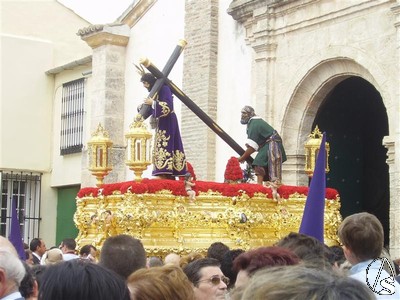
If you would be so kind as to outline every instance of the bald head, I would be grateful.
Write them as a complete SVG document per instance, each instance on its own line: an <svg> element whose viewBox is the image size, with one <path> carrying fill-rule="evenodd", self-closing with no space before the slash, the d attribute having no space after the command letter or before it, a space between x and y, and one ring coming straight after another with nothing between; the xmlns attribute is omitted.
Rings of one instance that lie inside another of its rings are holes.
<svg viewBox="0 0 400 300"><path fill-rule="evenodd" d="M180 257L179 255L174 253L171 253L167 255L164 260L165 265L167 265L167 264L179 266L180 261Z"/></svg>
<svg viewBox="0 0 400 300"><path fill-rule="evenodd" d="M2 250L10 252L14 254L18 257L18 256L17 252L15 248L10 241L6 238L2 236L0 236L0 250Z"/></svg>

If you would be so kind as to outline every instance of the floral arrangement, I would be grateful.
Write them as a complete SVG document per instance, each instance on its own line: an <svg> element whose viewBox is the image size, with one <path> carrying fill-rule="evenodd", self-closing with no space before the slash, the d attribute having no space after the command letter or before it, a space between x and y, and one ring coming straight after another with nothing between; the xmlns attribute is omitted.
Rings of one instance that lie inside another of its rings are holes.
<svg viewBox="0 0 400 300"><path fill-rule="evenodd" d="M240 166L239 160L235 157L231 157L228 161L226 167L224 175L225 181L230 183L235 182L242 182L243 180L243 171Z"/></svg>
<svg viewBox="0 0 400 300"><path fill-rule="evenodd" d="M153 194L163 190L167 190L171 191L173 195L180 196L187 196L183 182L178 180L144 179L139 182L132 181L109 184L104 184L99 188L90 187L82 188L77 195L78 198L96 196L100 194L106 196L116 194L124 194L128 192L136 194L144 194L149 193ZM245 183L239 183L234 185L226 183L211 182L203 181L196 181L196 186L192 189L195 190L197 195L200 193L217 192L224 196L231 197L239 196L245 193L252 198L255 194L260 195L264 194L266 198L272 198L272 193L271 189L261 185ZM289 186L283 185L278 188L278 192L283 199L288 199L292 195L296 193L308 196L309 187L303 186ZM334 200L337 198L338 194L337 190L330 188L326 188L326 199Z"/></svg>

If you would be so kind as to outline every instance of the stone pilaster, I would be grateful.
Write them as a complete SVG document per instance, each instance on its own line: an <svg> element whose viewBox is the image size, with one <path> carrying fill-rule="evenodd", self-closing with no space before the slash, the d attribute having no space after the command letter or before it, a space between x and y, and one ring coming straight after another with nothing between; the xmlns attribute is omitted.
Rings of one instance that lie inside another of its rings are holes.
<svg viewBox="0 0 400 300"><path fill-rule="evenodd" d="M93 50L91 88L90 94L87 99L91 102L90 133L94 131L100 122L108 133L109 131L110 138L113 142L112 156L111 160L113 169L104 181L104 183L125 181L125 162L124 117L125 73L125 48L128 43L130 34L130 29L128 25L114 24L110 25L97 25L82 29L78 33L81 37ZM82 171L82 186L93 186L95 183L93 176L88 172ZM87 153L84 152L82 169L87 170Z"/></svg>

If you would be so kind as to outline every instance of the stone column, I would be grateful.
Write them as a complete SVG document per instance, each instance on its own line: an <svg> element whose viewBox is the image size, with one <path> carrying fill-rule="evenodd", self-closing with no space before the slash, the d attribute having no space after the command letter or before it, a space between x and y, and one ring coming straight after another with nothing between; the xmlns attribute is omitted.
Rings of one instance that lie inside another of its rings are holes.
<svg viewBox="0 0 400 300"><path fill-rule="evenodd" d="M126 47L128 43L130 34L130 29L128 25L114 24L109 25L94 25L80 30L78 34L93 50L91 86L93 86L87 99L91 104L90 129L90 134L96 129L99 123L101 123L110 136L113 143L112 156L112 163L113 169L103 182L107 183L125 181L125 149L124 126L125 64ZM83 152L82 173L82 186L94 186L95 182L93 177L87 169L87 151Z"/></svg>

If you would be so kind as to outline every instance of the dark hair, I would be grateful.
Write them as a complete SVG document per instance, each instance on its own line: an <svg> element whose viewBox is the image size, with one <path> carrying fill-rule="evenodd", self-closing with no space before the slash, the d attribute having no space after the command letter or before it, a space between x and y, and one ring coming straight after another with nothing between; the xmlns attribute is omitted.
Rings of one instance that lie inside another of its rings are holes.
<svg viewBox="0 0 400 300"><path fill-rule="evenodd" d="M245 270L248 272L249 276L253 275L256 271L265 267L282 266L290 265L294 265L299 264L300 260L296 254L289 250L285 248L274 246L270 247L262 247L245 252L240 255L234 260L233 264L233 268L237 273L241 270Z"/></svg>
<svg viewBox="0 0 400 300"><path fill-rule="evenodd" d="M146 82L150 84L150 89L152 88L157 79L156 78L153 74L149 73L145 73L141 78L141 82Z"/></svg>
<svg viewBox="0 0 400 300"><path fill-rule="evenodd" d="M93 249L96 251L97 251L96 247L92 246L94 245L88 244L83 246L82 247L79 252L81 256L85 254L88 255L90 254L92 248Z"/></svg>
<svg viewBox="0 0 400 300"><path fill-rule="evenodd" d="M187 182L192 176L193 175L189 172L187 172L184 177Z"/></svg>
<svg viewBox="0 0 400 300"><path fill-rule="evenodd" d="M221 270L225 276L229 278L230 280L228 287L228 289L232 288L235 284L238 272L234 270L233 269L233 262L237 256L238 257L241 254L245 252L243 249L236 249L234 250L228 250L223 256L221 262Z"/></svg>
<svg viewBox="0 0 400 300"><path fill-rule="evenodd" d="M117 273L125 279L127 279L130 274L137 270L146 266L146 253L141 241L131 236L122 234L110 237L106 239L102 247L100 257L100 264L105 267Z"/></svg>
<svg viewBox="0 0 400 300"><path fill-rule="evenodd" d="M35 252L38 247L40 247L42 242L40 238L33 238L30 243L30 250L33 252Z"/></svg>
<svg viewBox="0 0 400 300"><path fill-rule="evenodd" d="M223 256L229 249L229 247L221 242L213 242L209 247L207 251L207 257L216 259L221 262Z"/></svg>
<svg viewBox="0 0 400 300"><path fill-rule="evenodd" d="M281 247L288 249L295 253L304 263L308 265L317 267L329 265L329 264L325 256L326 252L325 245L315 238L304 234L291 232L286 236L277 242L275 245Z"/></svg>
<svg viewBox="0 0 400 300"><path fill-rule="evenodd" d="M38 288L40 288L42 282L42 278L47 268L46 265L42 265L38 264L39 265L35 265L31 266L31 270L32 274L36 281L38 285Z"/></svg>
<svg viewBox="0 0 400 300"><path fill-rule="evenodd" d="M124 280L117 276L111 271L96 264L91 263L86 260L72 260L49 266L43 276L38 299L45 300L68 300L72 299L77 300L104 300L115 299L130 300L129 291Z"/></svg>
<svg viewBox="0 0 400 300"><path fill-rule="evenodd" d="M218 260L211 258L202 258L194 261L185 266L183 270L186 275L191 282L196 286L201 277L201 276L200 272L203 268L211 266L220 267L220 263Z"/></svg>
<svg viewBox="0 0 400 300"><path fill-rule="evenodd" d="M25 268L25 275L21 282L20 287L19 285L19 290L22 296L22 297L27 298L31 297L33 295L34 289L35 279L32 271L28 264L23 261L22 262Z"/></svg>
<svg viewBox="0 0 400 300"><path fill-rule="evenodd" d="M31 254L32 256L32 251L30 249L26 249L24 250L25 254L25 260L28 260L30 256Z"/></svg>
<svg viewBox="0 0 400 300"><path fill-rule="evenodd" d="M339 266L345 262L346 260L343 249L341 246L337 245L332 245L334 246L330 246L329 248L332 254L333 258L332 257L333 263L334 264L335 262Z"/></svg>
<svg viewBox="0 0 400 300"><path fill-rule="evenodd" d="M75 239L71 238L65 238L64 240L63 238L62 245L64 246L69 250L73 250L75 251L76 246L76 242Z"/></svg>

